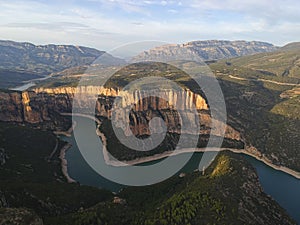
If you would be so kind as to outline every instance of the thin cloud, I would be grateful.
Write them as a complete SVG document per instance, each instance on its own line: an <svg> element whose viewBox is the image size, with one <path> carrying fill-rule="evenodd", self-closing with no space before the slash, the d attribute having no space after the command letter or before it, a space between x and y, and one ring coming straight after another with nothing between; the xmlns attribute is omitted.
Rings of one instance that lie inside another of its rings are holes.
<svg viewBox="0 0 300 225"><path fill-rule="evenodd" d="M74 1L52 1L48 3L39 1L0 1L1 12L0 17L0 38L24 41L31 41L37 43L65 43L92 46L104 50L129 42L153 39L176 43L182 43L193 40L214 39L232 39L261 40L271 42L280 45L294 40L300 36L300 18L298 1L287 0L284 5L278 1L271 2L264 0L247 0L243 1L231 0L173 1L147 0L143 1L123 0L106 1L102 0Z"/></svg>
<svg viewBox="0 0 300 225"><path fill-rule="evenodd" d="M132 22L133 25L139 26L143 26L144 24L140 22Z"/></svg>
<svg viewBox="0 0 300 225"><path fill-rule="evenodd" d="M57 30L62 30L70 28L84 29L89 27L88 26L84 24L68 22L58 22L50 23L44 22L46 23L9 23L3 26L15 28L34 28L38 29Z"/></svg>
<svg viewBox="0 0 300 225"><path fill-rule="evenodd" d="M281 21L290 20L293 18L299 21L300 17L299 10L300 2L296 0L288 0L282 1L276 0L272 1L266 0L246 0L242 1L238 0L206 0L198 1L194 0L190 1L189 0L185 2L186 7L196 10L205 11L213 10L221 12L231 12L250 17L253 19L258 18L269 20Z"/></svg>

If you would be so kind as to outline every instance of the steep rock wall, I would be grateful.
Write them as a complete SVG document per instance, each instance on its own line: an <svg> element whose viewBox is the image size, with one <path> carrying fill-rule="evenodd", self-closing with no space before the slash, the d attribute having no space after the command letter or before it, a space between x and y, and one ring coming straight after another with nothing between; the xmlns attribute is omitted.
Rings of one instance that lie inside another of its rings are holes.
<svg viewBox="0 0 300 225"><path fill-rule="evenodd" d="M205 99L201 96L187 89L183 89L179 91L171 90L162 90L144 91L136 90L132 92L125 91L117 89L107 88L100 86L80 86L76 87L71 87L49 88L37 88L32 90L37 93L58 94L66 94L70 97L74 97L75 93L76 93L78 97L82 97L82 101L90 101L86 98L92 98L96 95L114 97L121 96L123 101L122 103L122 107L126 106L128 103L135 103L136 107L133 109L136 111L143 111L149 108L155 109L165 109L174 108L174 107L178 110L188 110L193 108L193 107L199 110L208 110L208 106ZM158 93L162 100L155 98ZM153 96L147 97L147 93L150 96L153 92ZM139 101L139 99L143 99L143 101Z"/></svg>
<svg viewBox="0 0 300 225"><path fill-rule="evenodd" d="M73 87L51 88L46 89L38 88L33 91L17 92L0 92L0 121L8 121L34 123L38 124L46 121L55 123L60 116L60 113L68 113L72 112L72 106L75 92L82 102L84 107L95 107L96 115L111 118L113 105L115 98L122 95L121 107L117 110L120 121L128 121L132 134L140 136L150 134L149 126L149 122L152 118L157 116L162 118L165 122L168 131L172 133L191 132L188 130L182 130L182 119L191 125L198 119L201 125L200 134L206 135L210 134L211 118L209 114L209 107L204 98L200 95L196 94L189 90L179 90L181 91L167 90L159 91L161 98L153 96L158 93L153 90L153 95L146 97L146 92L140 91L135 91L132 93L116 89L92 86L86 86L77 88ZM241 140L240 133L228 125L225 137L230 139ZM195 114L193 110L197 110L198 114L198 118L195 118ZM130 105L130 111L124 107ZM160 129L161 124L157 124L157 129ZM223 124L219 122L220 127Z"/></svg>

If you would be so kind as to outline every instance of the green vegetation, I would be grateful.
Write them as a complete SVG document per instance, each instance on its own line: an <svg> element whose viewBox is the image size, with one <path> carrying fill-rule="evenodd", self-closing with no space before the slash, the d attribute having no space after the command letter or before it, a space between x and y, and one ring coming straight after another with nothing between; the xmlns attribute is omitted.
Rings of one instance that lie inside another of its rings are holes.
<svg viewBox="0 0 300 225"><path fill-rule="evenodd" d="M85 208L94 205L99 202L113 198L111 192L91 187L83 186L76 184L67 184L63 175L62 176L60 161L58 157L60 149L65 143L59 141L52 133L38 130L23 126L5 123L0 123L0 148L4 150L6 161L0 168L0 189L4 196L10 207L22 207L34 209L40 217L46 220L50 217L77 210L81 207ZM52 152L55 148L57 141L58 141L57 151Z"/></svg>
<svg viewBox="0 0 300 225"><path fill-rule="evenodd" d="M230 161L228 157L224 155L220 156L217 160L217 164L213 171L211 175L213 176L211 177L215 177L225 175L230 171Z"/></svg>
<svg viewBox="0 0 300 225"><path fill-rule="evenodd" d="M181 68L196 74L195 68L203 73L208 70L208 67L201 65L195 66L189 62L179 61L181 62L176 62L177 68L173 65L162 63L138 63L129 65L124 67L120 67L120 70L117 71L106 81L104 86L108 88L122 88L132 81L142 78L146 78L151 76L162 77L174 81L178 85L183 88L193 88L193 92L202 93L198 85L192 80L190 76L178 68ZM105 76L103 74L109 73L106 71L115 71L114 68L107 67L105 68L99 68L99 70L95 69L95 71L89 71L87 76L82 74L82 77L77 76L77 71L73 71L74 74L68 74L68 76L55 76L45 81L39 83L36 87L53 88L58 87L73 86L77 86L79 82L80 78L82 78L81 85L93 85L102 84ZM163 83L161 81L151 80L152 83L151 88L156 86L162 88ZM139 83L139 88L147 88L149 85L149 83L145 84ZM166 88L171 88L169 84L166 83Z"/></svg>
<svg viewBox="0 0 300 225"><path fill-rule="evenodd" d="M300 96L295 96L295 97L284 101L277 104L271 109L271 112L275 114L281 115L290 119L300 120Z"/></svg>
<svg viewBox="0 0 300 225"><path fill-rule="evenodd" d="M300 63L300 59L299 48L294 49L288 48L284 48L270 53L263 53L229 59L220 61L214 64L209 65L216 71L222 73L234 75L238 75L239 77L256 78L262 78L276 81L294 83L299 83L300 75L300 71L299 67Z"/></svg>
<svg viewBox="0 0 300 225"><path fill-rule="evenodd" d="M18 209L0 209L0 219L15 220L15 216L21 219L20 213L24 215L22 221L41 221L31 210L35 211L39 217L43 219L44 224L84 225L95 224L119 225L180 224L190 225L203 224L243 224L247 221L252 221L256 224L256 218L266 218L265 224L278 223L293 224L283 210L272 200L260 191L257 177L252 169L242 158L231 153L221 153L210 167L206 169L205 175L195 172L182 178L175 176L163 182L154 185L143 187L128 187L121 191L116 197L124 200L115 202L111 192L95 188L66 183L61 173L60 166L56 151L49 157L55 148L57 141L56 137L51 133L33 129L25 126L21 126L5 123L0 123L0 130L1 148L4 149L6 161L0 168L1 181L0 186L0 199L8 203L10 207L18 207ZM255 201L264 201L268 208L267 210ZM273 218L274 213L281 214L280 219ZM59 141L58 144L60 148L64 143ZM243 205L242 210L239 205Z"/></svg>
<svg viewBox="0 0 300 225"><path fill-rule="evenodd" d="M224 94L226 103L228 116L230 125L239 130L245 138L248 145L253 145L263 154L276 164L285 166L300 171L299 155L298 148L300 144L299 131L300 122L298 114L300 110L299 105L299 90L296 84L300 82L299 59L299 45L293 47L288 46L271 53L264 53L224 60L209 65L219 80ZM282 99L281 97L291 98L289 99Z"/></svg>
<svg viewBox="0 0 300 225"><path fill-rule="evenodd" d="M219 224L262 224L281 223L293 224L293 223L277 205L268 197L263 193L259 191L259 186L255 173L249 166L240 156L236 156L231 153L222 153L206 171L206 175L201 176L199 172L188 174L183 178L173 177L163 182L154 185L143 187L130 187L126 188L118 194L118 197L124 199L127 203L121 204L110 202L100 203L91 208L76 213L70 214L61 222L58 220L56 224L68 224L85 225L94 224L96 225L109 224L152 225L163 225L167 224L174 225ZM211 175L216 167L221 168L222 173ZM282 216L279 220L275 219L274 213L280 213ZM264 206L257 203L262 200L268 207L268 212ZM225 170L220 167L224 167L224 161L226 161Z"/></svg>
<svg viewBox="0 0 300 225"><path fill-rule="evenodd" d="M119 87L121 88L133 81L151 76L158 77L162 77L173 81L182 85L186 81L190 81L190 76L178 68L182 68L188 71L192 70L195 66L199 69L200 65L193 65L189 62L180 61L175 63L176 67L170 64L153 62L149 63L139 63L131 64L127 66L122 68L118 71L106 82L105 86L108 87L115 87L113 88ZM160 85L164 85L161 82Z"/></svg>
<svg viewBox="0 0 300 225"><path fill-rule="evenodd" d="M293 169L300 171L299 155L298 148L300 144L299 134L298 130L300 125L300 121L296 115L299 110L299 106L295 103L298 98L287 100L279 98L282 91L278 88L271 88L261 81L246 81L238 82L220 77L220 82L226 102L228 118L228 123L241 132L245 139L247 144L256 147L259 151L270 159L273 163L286 166Z"/></svg>
<svg viewBox="0 0 300 225"><path fill-rule="evenodd" d="M7 225L41 225L44 223L43 222L36 214L33 210L31 210L23 208L0 208L0 224Z"/></svg>
<svg viewBox="0 0 300 225"><path fill-rule="evenodd" d="M17 126L12 124L0 123L0 134L1 146L5 151L9 158L2 168L0 176L2 183L7 180L9 181L13 178L20 181L46 181L56 179L53 175L54 172L60 174L59 162L57 160L57 165L49 163L45 163L47 156L49 156L56 145L56 137L49 132L41 132L28 128L25 126ZM59 143L60 148L64 143ZM39 160L44 156L45 160Z"/></svg>
<svg viewBox="0 0 300 225"><path fill-rule="evenodd" d="M40 88L38 87L49 88L66 87L77 87L79 83L79 78L77 77L52 77L44 81L40 81L34 88Z"/></svg>

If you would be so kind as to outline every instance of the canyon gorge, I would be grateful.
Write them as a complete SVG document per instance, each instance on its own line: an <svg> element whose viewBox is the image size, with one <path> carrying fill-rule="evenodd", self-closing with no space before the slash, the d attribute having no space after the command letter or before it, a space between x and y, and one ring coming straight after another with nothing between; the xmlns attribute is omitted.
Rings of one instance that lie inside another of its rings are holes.
<svg viewBox="0 0 300 225"><path fill-rule="evenodd" d="M0 92L1 109L0 112L0 120L13 122L30 124L52 130L66 130L71 123L70 118L61 115L61 113L72 113L73 100L80 102L75 104L81 106L75 109L84 114L90 112L90 109L94 110L96 117L111 120L113 112L114 114L117 127L123 129L125 135L129 128L136 137L142 138L152 135L149 126L149 121L155 117L160 117L164 122L167 129L167 139L171 147L167 149L175 147L181 133L192 134L191 130L192 128L199 129L198 134L200 134L199 147L204 147L207 143L211 130L211 118L208 105L205 98L187 89L178 90L153 90L153 95L140 90L136 90L131 93L118 89L95 86L81 86L77 87L37 88L30 91L18 92L14 91L4 92ZM244 144L239 132L227 124L226 129L224 147L243 148ZM120 107L113 108L114 100L121 97ZM164 129L160 121L153 125L157 131ZM220 121L216 121L217 126L225 125ZM189 125L184 131L183 122ZM126 127L122 126L124 122L130 125ZM154 95L159 91L159 98ZM201 122L197 128L196 121ZM219 135L217 131L213 135ZM189 147L188 143L185 147Z"/></svg>

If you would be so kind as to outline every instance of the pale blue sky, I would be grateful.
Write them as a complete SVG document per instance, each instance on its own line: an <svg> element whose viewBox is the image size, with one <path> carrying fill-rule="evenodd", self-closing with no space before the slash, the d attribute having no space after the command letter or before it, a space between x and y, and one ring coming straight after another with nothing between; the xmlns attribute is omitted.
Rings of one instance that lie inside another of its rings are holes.
<svg viewBox="0 0 300 225"><path fill-rule="evenodd" d="M0 0L0 39L6 39L18 41L28 41L37 44L53 43L58 44L71 44L95 47L102 50L107 50L129 42L148 40L158 40L173 43L182 43L194 40L219 39L234 40L238 39L267 41L279 45L283 45L289 42L300 40L300 4L298 0L208 0L167 1L153 0L107 0L13 0Z"/></svg>

